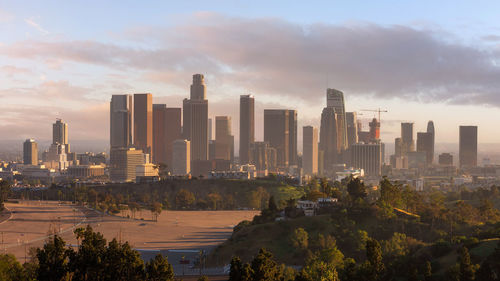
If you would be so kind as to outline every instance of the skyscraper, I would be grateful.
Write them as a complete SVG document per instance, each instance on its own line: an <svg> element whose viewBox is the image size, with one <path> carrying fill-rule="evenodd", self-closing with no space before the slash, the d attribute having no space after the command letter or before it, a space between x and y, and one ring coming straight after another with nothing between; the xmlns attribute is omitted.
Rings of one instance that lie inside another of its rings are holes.
<svg viewBox="0 0 500 281"><path fill-rule="evenodd" d="M70 151L70 147L68 143L68 125L61 120L63 119L56 119L56 121L53 125L53 144L60 144L65 146L65 153L69 153Z"/></svg>
<svg viewBox="0 0 500 281"><path fill-rule="evenodd" d="M348 145L347 136L346 114L345 109L344 94L340 91L335 89L327 88L327 107L334 108L337 115L337 119L339 124L337 131L339 138L339 144L341 149L343 150L347 149L347 143Z"/></svg>
<svg viewBox="0 0 500 281"><path fill-rule="evenodd" d="M174 141L173 146L173 152L172 171L173 175L186 175L191 172L190 161L190 142L187 140L179 139Z"/></svg>
<svg viewBox="0 0 500 281"><path fill-rule="evenodd" d="M288 163L290 166L293 165L297 165L297 140L298 136L297 131L297 111L295 110L289 110L289 123L288 121L289 127L289 148Z"/></svg>
<svg viewBox="0 0 500 281"><path fill-rule="evenodd" d="M213 140L213 122L212 118L208 118L208 139L209 141Z"/></svg>
<svg viewBox="0 0 500 281"><path fill-rule="evenodd" d="M166 139L167 137L166 124L168 120L166 114L166 104L153 104L153 147L152 162L156 164L162 163L167 164Z"/></svg>
<svg viewBox="0 0 500 281"><path fill-rule="evenodd" d="M195 74L193 77L193 83L191 87L190 99L185 99L183 103L184 110L183 137L190 141L191 149L191 160L208 160L208 101L206 98L206 87L204 81L204 76L200 74Z"/></svg>
<svg viewBox="0 0 500 281"><path fill-rule="evenodd" d="M134 137L134 130L133 103L133 99L131 95L113 95L110 104L110 142L111 148L129 147L133 145Z"/></svg>
<svg viewBox="0 0 500 281"><path fill-rule="evenodd" d="M415 147L413 135L413 123L407 123L409 122L405 123L401 123L401 138L403 149L403 155L406 155L407 152L415 151Z"/></svg>
<svg viewBox="0 0 500 281"><path fill-rule="evenodd" d="M418 132L417 135L417 152L425 152L426 158L426 162L428 165L432 164L433 155L433 137L432 133L426 132Z"/></svg>
<svg viewBox="0 0 500 281"><path fill-rule="evenodd" d="M366 175L371 176L380 176L383 159L383 153L384 149L383 147L383 143L378 142L367 144L362 143L354 144L351 148L351 160L353 167L358 168L364 169Z"/></svg>
<svg viewBox="0 0 500 281"><path fill-rule="evenodd" d="M314 175L318 173L318 129L311 126L303 126L303 148L302 165L305 175Z"/></svg>
<svg viewBox="0 0 500 281"><path fill-rule="evenodd" d="M477 136L478 126L459 126L459 158L460 168L469 167L473 167L477 166Z"/></svg>
<svg viewBox="0 0 500 281"><path fill-rule="evenodd" d="M231 124L231 117L227 116L216 116L216 126L215 155L215 159L222 160L226 160L230 161L232 153L231 152L232 145Z"/></svg>
<svg viewBox="0 0 500 281"><path fill-rule="evenodd" d="M429 153L430 159L428 159L428 161L431 165L433 163L434 157L435 138L435 133L434 124L432 120L430 121L428 121L427 128L427 133L430 133L432 136L431 146L429 148L430 152Z"/></svg>
<svg viewBox="0 0 500 281"><path fill-rule="evenodd" d="M254 108L254 97L251 95L240 95L240 133L239 160L240 164L245 164L250 163L250 148L255 139L255 131Z"/></svg>
<svg viewBox="0 0 500 281"><path fill-rule="evenodd" d="M134 144L137 149L141 149L143 153L152 155L153 151L152 147L153 143L153 116L152 99L152 95L148 93L143 94L134 94Z"/></svg>
<svg viewBox="0 0 500 281"><path fill-rule="evenodd" d="M324 162L323 167L326 171L330 170L332 165L340 162L341 153L340 146L340 140L337 128L339 128L339 120L334 108L332 107L325 107L322 112L321 116L320 139L319 149L323 152L323 158Z"/></svg>
<svg viewBox="0 0 500 281"><path fill-rule="evenodd" d="M166 107L166 119L165 130L166 134L165 138L166 156L166 162L165 162L168 166L168 170L172 172L172 168L173 161L172 163L173 153L173 145L174 141L181 138L181 114L182 108L174 108Z"/></svg>
<svg viewBox="0 0 500 281"><path fill-rule="evenodd" d="M38 149L37 144L34 139L28 139L24 142L23 147L23 163L26 165L38 165Z"/></svg>
<svg viewBox="0 0 500 281"><path fill-rule="evenodd" d="M370 142L375 142L380 139L380 121L375 118L374 117L370 123L369 121L369 126L370 130L369 131L370 137Z"/></svg>
<svg viewBox="0 0 500 281"><path fill-rule="evenodd" d="M348 147L358 142L358 126L357 113L355 112L346 112L346 117L347 135Z"/></svg>
<svg viewBox="0 0 500 281"><path fill-rule="evenodd" d="M276 149L277 153L277 164L278 168L284 168L288 167L289 147L289 110L269 109L264 109L264 141L269 143L270 146Z"/></svg>

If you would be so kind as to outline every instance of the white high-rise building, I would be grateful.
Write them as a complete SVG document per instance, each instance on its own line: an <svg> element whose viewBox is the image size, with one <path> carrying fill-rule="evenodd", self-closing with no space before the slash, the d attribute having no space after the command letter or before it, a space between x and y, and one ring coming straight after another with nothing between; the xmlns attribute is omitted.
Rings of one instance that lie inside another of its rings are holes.
<svg viewBox="0 0 500 281"><path fill-rule="evenodd" d="M303 126L303 148L302 165L305 175L314 175L318 173L318 129L314 127L310 126Z"/></svg>
<svg viewBox="0 0 500 281"><path fill-rule="evenodd" d="M190 145L190 141L182 139L180 139L173 142L173 159L172 163L173 163L172 171L173 175L188 175L191 171L190 161L191 159L190 154L191 150Z"/></svg>

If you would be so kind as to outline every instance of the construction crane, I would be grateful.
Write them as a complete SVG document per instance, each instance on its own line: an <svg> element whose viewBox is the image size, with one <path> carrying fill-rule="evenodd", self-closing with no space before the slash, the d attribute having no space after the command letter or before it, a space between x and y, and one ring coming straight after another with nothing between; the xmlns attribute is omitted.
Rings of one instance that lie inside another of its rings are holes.
<svg viewBox="0 0 500 281"><path fill-rule="evenodd" d="M381 122L381 113L389 112L387 110L378 108L379 109L361 109L360 111L374 112L378 112L378 122Z"/></svg>

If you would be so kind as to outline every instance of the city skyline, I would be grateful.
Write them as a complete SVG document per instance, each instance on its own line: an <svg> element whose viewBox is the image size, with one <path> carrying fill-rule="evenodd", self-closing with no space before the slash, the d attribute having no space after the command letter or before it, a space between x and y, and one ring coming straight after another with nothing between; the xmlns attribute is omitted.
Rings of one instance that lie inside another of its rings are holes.
<svg viewBox="0 0 500 281"><path fill-rule="evenodd" d="M104 22L99 29L76 20L71 28L59 23L77 12L89 13L93 4L82 8L78 3L64 8L66 15L52 18L50 8L56 3L48 2L46 8L35 4L31 13L12 3L0 8L0 27L5 33L0 36L1 81L0 95L3 99L0 130L2 139L50 139L50 134L41 126L56 118L62 118L72 125L72 140L106 140L109 134L108 100L110 95L149 92L154 95L153 103L181 108L183 98L189 95L189 84L192 72L206 74L207 94L210 98L209 117L230 116L234 125L239 123L238 101L240 95L251 94L255 96L255 141L263 141L263 108L288 108L299 110L298 128L309 125L319 127L325 88L335 88L345 93L346 112L359 111L364 108L383 108L389 111L382 116L381 139L390 144L398 134L401 121L415 121L415 128L423 128L429 118L440 128L435 143L452 143L458 145L459 125L493 127L499 117L497 95L499 69L492 62L498 60L496 49L499 21L486 15L481 23L468 22L467 11L481 9L468 4L454 5L451 13L462 19L433 17L439 12L427 14L424 3L412 5L411 10L416 15L408 16L409 7L396 6L406 17L393 16L385 18L365 12L358 13L349 10L349 4L317 2L311 6L327 5L332 9L350 11L331 19L325 13L306 9L300 17L296 7L275 7L264 14L256 8L246 9L223 2L211 7L178 4L168 8L167 16L158 16L158 12L146 14L158 6L150 5L128 20L121 8L117 8L115 25L104 15L111 7L105 7L95 18L96 22ZM478 143L500 143L500 133L482 134L480 129ZM370 35L374 42L385 42L377 49L363 48L359 42ZM265 43L260 50L248 43L251 33ZM375 7L373 3L366 6L381 12L393 3L383 1ZM228 42L231 50L238 50L240 55L225 52L224 38L238 38ZM378 54L391 54L393 59L377 63ZM236 154L239 146L239 130L233 126ZM343 44L354 53L343 60L337 58L346 51ZM364 120L364 128L374 115L366 113L358 119ZM460 119L472 112L476 115L474 122ZM298 130L298 147L300 152L302 130ZM439 56L441 60L441 66L430 63L418 63L436 61ZM280 34L279 40L272 40L274 34ZM444 8L450 4L434 4ZM299 61L304 67L297 67Z"/></svg>

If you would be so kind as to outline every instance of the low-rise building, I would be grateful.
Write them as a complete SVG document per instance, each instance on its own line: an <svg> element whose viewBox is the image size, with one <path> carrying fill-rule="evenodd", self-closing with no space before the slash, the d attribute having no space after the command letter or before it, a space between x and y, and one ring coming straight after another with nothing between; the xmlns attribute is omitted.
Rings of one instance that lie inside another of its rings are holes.
<svg viewBox="0 0 500 281"><path fill-rule="evenodd" d="M102 165L75 165L73 166L69 166L67 170L67 174L72 177L80 179L92 178L96 177L100 177L104 176L105 172L105 167Z"/></svg>

